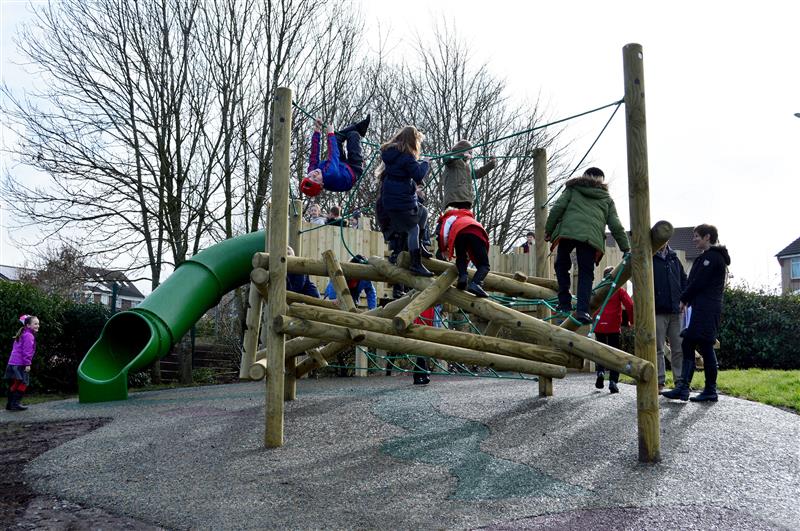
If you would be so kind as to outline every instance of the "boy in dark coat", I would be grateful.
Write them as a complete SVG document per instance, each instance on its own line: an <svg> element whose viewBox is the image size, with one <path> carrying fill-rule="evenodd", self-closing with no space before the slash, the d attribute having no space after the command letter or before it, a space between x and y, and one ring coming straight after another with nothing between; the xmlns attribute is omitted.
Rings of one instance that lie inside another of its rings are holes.
<svg viewBox="0 0 800 531"><path fill-rule="evenodd" d="M578 269L578 289L575 319L584 324L591 323L592 319L589 313L589 304L594 276L594 268L603 256L605 248L605 228L607 224L620 249L627 253L630 249L629 240L619 220L614 202L603 182L604 174L599 168L592 167L586 170L582 177L572 179L566 182L564 191L555 203L548 217L545 230L545 241L551 241L551 249L558 247L555 263L555 271L559 287L558 300L558 311L569 312L571 308L570 277L571 259L570 254L574 249L577 255Z"/></svg>
<svg viewBox="0 0 800 531"><path fill-rule="evenodd" d="M327 128L328 160L320 160L321 120L315 118L315 127L312 135L310 159L306 177L301 181L300 192L310 196L317 196L323 189L341 192L350 190L364 169L361 141L366 132L370 119L369 114L365 120L351 125L335 134L331 125ZM341 160L346 141L347 147L347 155L345 160Z"/></svg>
<svg viewBox="0 0 800 531"><path fill-rule="evenodd" d="M726 247L718 244L718 231L713 225L703 224L695 227L693 239L696 248L704 252L693 261L688 280L688 284L680 299L681 310L691 307L690 323L683 333L682 350L683 356L681 377L673 390L661 393L666 397L672 399L688 400L691 381L695 370L694 353L696 349L703 357L705 377L705 386L704 391L690 400L698 402L709 401L716 402L718 398L716 387L718 369L716 356L713 348L717 337L727 271L731 261Z"/></svg>
<svg viewBox="0 0 800 531"><path fill-rule="evenodd" d="M317 286L312 282L307 274L287 274L286 281L286 290L316 298L320 298L320 295ZM290 245L287 249L287 256L296 256L293 249Z"/></svg>

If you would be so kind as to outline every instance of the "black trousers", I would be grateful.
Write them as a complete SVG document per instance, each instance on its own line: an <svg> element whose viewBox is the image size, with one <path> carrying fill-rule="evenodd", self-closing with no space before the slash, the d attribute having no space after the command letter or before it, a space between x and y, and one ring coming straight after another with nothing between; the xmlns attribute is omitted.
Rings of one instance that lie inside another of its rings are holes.
<svg viewBox="0 0 800 531"><path fill-rule="evenodd" d="M620 333L613 333L605 334L595 332L597 341L618 349L620 348ZM619 372L611 370L610 373L610 380L617 383L619 382ZM605 370L603 366L599 364L596 364L596 370L600 372Z"/></svg>
<svg viewBox="0 0 800 531"><path fill-rule="evenodd" d="M478 270L482 267L489 268L489 261L485 243L479 236L469 233L457 234L454 244L456 258L456 264L459 274L466 274L467 270L467 266L471 254L473 263Z"/></svg>
<svg viewBox="0 0 800 531"><path fill-rule="evenodd" d="M576 310L589 313L589 304L594 276L596 249L587 243L563 238L558 241L556 260L554 265L559 288L558 296L560 305L571 305L570 283L571 285L570 272L572 263L570 254L574 248L576 252L578 269L578 282Z"/></svg>
<svg viewBox="0 0 800 531"><path fill-rule="evenodd" d="M364 163L362 146L360 134L349 126L335 135L336 137L340 153L341 160L345 161L351 168L357 177L363 173L364 167ZM347 147L345 156L344 146L345 142Z"/></svg>
<svg viewBox="0 0 800 531"><path fill-rule="evenodd" d="M705 385L706 389L716 389L718 370L718 364L715 352L713 347L715 342L688 337L684 337L681 346L683 354L683 365L693 368L685 371L690 379L690 375L695 365L695 360L694 355L695 351L699 352L703 358L704 365ZM688 381L686 383L688 385L692 382Z"/></svg>

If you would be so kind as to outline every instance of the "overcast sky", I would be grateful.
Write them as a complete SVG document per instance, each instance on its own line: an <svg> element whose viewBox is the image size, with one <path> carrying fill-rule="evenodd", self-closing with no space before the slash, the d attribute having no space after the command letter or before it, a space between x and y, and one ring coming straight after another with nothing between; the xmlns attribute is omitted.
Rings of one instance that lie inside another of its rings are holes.
<svg viewBox="0 0 800 531"><path fill-rule="evenodd" d="M800 184L798 166L800 139L800 84L800 3L779 1L743 2L732 1L674 2L582 1L565 0L548 2L404 0L403 2L365 2L365 14L371 28L368 38L374 42L378 24L387 29L398 53L418 35L429 34L432 20L443 15L456 24L458 33L470 46L477 62L487 62L492 73L507 81L510 96L520 101L542 99L549 119L560 118L610 103L623 96L622 46L633 41L643 45L652 220L665 219L680 227L712 222L718 227L721 242L729 247L734 278L756 287L779 288L779 266L774 255L800 235ZM629 228L624 114L622 108L592 154L591 163L604 169L624 224ZM1 0L2 79L14 87L25 87L25 77L9 62L17 58L10 38L17 24L25 18L25 2ZM574 142L575 159L580 158L610 115L610 110L571 122L565 132ZM8 214L4 208L0 239L0 264L22 264L24 258L7 238ZM14 167L4 153L2 167Z"/></svg>

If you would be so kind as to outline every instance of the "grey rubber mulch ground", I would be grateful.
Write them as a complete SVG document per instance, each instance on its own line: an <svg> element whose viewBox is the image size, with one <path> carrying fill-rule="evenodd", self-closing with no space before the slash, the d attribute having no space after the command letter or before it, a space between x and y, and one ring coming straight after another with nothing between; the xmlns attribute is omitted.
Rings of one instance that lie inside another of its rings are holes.
<svg viewBox="0 0 800 531"><path fill-rule="evenodd" d="M24 476L38 492L168 528L403 528L578 529L611 527L622 529L792 529L800 527L800 416L774 408L725 396L714 405L661 401L662 462L654 465L638 464L635 389L624 385L616 396L593 388L594 376L577 374L554 382L555 397L538 399L536 382L455 377L433 379L429 386L412 386L410 377L300 380L297 400L286 405L285 446L275 449L263 448L264 383L251 383L133 394L126 402L84 405L69 400L38 405L24 413L29 421L55 421L84 417L113 418L110 423L42 454L27 465ZM4 413L0 422L8 422L12 416Z"/></svg>

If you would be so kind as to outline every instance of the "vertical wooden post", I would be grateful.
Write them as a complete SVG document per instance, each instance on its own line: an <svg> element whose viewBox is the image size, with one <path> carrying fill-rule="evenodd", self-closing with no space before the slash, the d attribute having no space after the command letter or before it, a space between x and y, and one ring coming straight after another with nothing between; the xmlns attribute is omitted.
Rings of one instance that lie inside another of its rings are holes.
<svg viewBox="0 0 800 531"><path fill-rule="evenodd" d="M635 349L637 356L656 366L656 350L652 247L650 232L649 184L646 129L645 95L642 46L638 44L628 44L623 47L628 177L632 242L631 268L634 293ZM639 461L652 463L660 460L660 435L657 378L653 378L646 382L637 381L637 397Z"/></svg>
<svg viewBox="0 0 800 531"><path fill-rule="evenodd" d="M292 95L291 88L281 87L276 90L273 103L272 135L273 139L272 196L269 221L269 281L266 321L265 325L267 329L265 345L267 352L266 405L264 442L266 447L273 448L283 446L285 337L283 333L274 331L273 318L286 314L286 289L290 163Z"/></svg>
<svg viewBox="0 0 800 531"><path fill-rule="evenodd" d="M301 236L302 222L302 200L296 199L292 201L292 206L289 210L289 232L288 241L296 256L303 256ZM298 361L296 357L290 357L285 360L285 374L284 401L292 401L296 399L296 382L295 371Z"/></svg>
<svg viewBox="0 0 800 531"><path fill-rule="evenodd" d="M547 221L548 209L546 205L547 199L547 157L545 148L537 148L533 150L534 162L534 197L535 219L535 276L542 278L549 278L549 269L547 261L548 251L548 244L545 240L545 226ZM552 378L539 375L539 397L553 396ZM537 317L543 319L549 316L549 310L541 304L537 310Z"/></svg>
<svg viewBox="0 0 800 531"><path fill-rule="evenodd" d="M249 379L249 369L255 360L255 354L258 344L262 311L262 298L255 285L251 282L249 287L248 304L245 321L246 330L244 334L243 347L241 359L239 378L241 380Z"/></svg>

